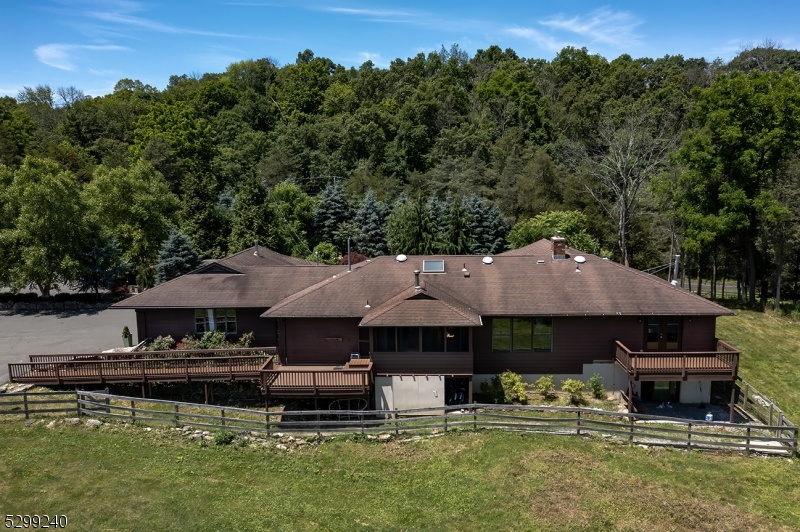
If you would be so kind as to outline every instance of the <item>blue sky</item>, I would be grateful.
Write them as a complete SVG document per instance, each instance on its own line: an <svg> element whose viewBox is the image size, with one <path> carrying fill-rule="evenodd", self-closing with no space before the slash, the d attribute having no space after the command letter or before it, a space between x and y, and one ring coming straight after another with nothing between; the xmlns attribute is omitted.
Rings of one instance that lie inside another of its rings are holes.
<svg viewBox="0 0 800 532"><path fill-rule="evenodd" d="M605 2L571 1L558 2L410 1L399 3L330 0L289 2L252 0L139 1L119 0L3 0L0 17L0 95L15 95L24 85L74 86L93 96L108 93L120 78L133 78L163 89L172 74L220 72L231 62L251 58L270 57L282 64L294 62L298 52L308 48L345 66L358 66L368 59L385 68L395 57L403 59L456 43L470 54L494 44L515 49L520 56L550 59L565 45L583 46L610 59L626 52L634 57L660 57L668 54L729 60L745 45L771 39L788 48L800 48L797 26L800 15L800 2L764 0L757 3L737 1L715 2L673 0L668 2L617 1Z"/></svg>

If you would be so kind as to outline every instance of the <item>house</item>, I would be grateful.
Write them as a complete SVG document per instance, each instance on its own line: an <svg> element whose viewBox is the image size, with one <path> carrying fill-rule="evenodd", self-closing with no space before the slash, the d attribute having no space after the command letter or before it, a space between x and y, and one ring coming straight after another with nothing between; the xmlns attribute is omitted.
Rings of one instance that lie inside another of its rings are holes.
<svg viewBox="0 0 800 532"><path fill-rule="evenodd" d="M716 317L734 312L646 273L567 247L563 238L556 237L495 256L384 256L351 266L319 266L254 247L115 304L115 308L135 308L139 338L223 329L232 335L254 330L258 345L275 345L286 368L307 366L340 368L353 358L370 359L374 378L373 401L377 408L431 407L471 401L475 387L504 370L515 371L530 383L542 375L585 380L599 373L608 389L625 391L629 399L637 391L645 401L710 402L712 381L734 381L738 368L738 351L715 337Z"/></svg>

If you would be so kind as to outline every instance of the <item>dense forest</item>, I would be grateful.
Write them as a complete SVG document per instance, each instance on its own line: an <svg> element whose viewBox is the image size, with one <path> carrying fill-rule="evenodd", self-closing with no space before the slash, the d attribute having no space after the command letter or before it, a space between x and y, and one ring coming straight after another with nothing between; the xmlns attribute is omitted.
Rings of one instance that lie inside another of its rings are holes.
<svg viewBox="0 0 800 532"><path fill-rule="evenodd" d="M563 231L570 245L642 269L670 274L673 255L681 254L681 279L710 279L712 298L718 281L734 282L741 301L749 304L798 295L800 257L800 54L766 42L744 50L728 63L671 56L655 59L622 56L610 61L585 49L565 48L551 60L523 58L494 46L470 56L456 45L378 68L371 62L349 69L306 50L287 66L267 58L232 63L225 72L172 76L164 91L131 79L120 80L110 95L88 98L77 88L25 87L16 98L0 98L0 286L39 288L46 296L59 282L94 291L124 282L149 286L166 279L157 267L161 248L181 251L179 242L206 258L222 257L258 242L279 252L330 263L340 261L350 238L354 251L368 257L392 253L497 253Z"/></svg>

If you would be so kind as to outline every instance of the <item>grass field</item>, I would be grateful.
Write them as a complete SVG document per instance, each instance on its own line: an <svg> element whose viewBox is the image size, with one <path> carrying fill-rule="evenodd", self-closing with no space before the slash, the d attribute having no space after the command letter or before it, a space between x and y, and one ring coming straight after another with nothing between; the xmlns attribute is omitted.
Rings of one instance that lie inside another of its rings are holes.
<svg viewBox="0 0 800 532"><path fill-rule="evenodd" d="M512 434L499 432L459 433L411 442L355 442L343 438L291 452L254 447L202 445L168 432L110 424L94 430L61 424L50 430L41 422L29 428L18 421L0 422L3 459L0 463L0 508L3 514L67 514L71 530L214 530L545 530L793 530L800 527L800 463L796 460L648 449L574 437Z"/></svg>
<svg viewBox="0 0 800 532"><path fill-rule="evenodd" d="M768 311L764 312L735 308L738 316L717 318L717 336L742 351L740 363L740 376L775 401L794 423L800 422L800 321L787 318Z"/></svg>

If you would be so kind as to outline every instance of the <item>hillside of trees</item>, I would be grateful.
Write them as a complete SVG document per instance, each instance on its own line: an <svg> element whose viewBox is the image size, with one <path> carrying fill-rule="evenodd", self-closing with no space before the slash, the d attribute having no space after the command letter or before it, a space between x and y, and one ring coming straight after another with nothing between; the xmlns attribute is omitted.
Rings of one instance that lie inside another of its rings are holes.
<svg viewBox="0 0 800 532"><path fill-rule="evenodd" d="M325 262L339 261L350 236L354 250L368 257L392 253L497 253L564 230L570 245L642 269L655 268L682 254L681 275L712 280L735 280L741 300L749 305L785 294L797 299L800 269L800 53L767 42L745 49L729 63L671 56L655 59L622 56L611 60L568 46L550 60L519 57L514 51L493 46L470 57L456 45L379 68L370 62L348 69L307 50L286 66L267 58L233 63L222 73L172 76L164 91L131 79L120 80L110 95L89 98L76 88L27 87L15 98L0 98L0 284L19 290L31 286L46 294L61 282L96 291L125 281L150 286L165 279L163 267L157 271L159 252L183 242L204 258L221 257L259 243L282 253Z"/></svg>

